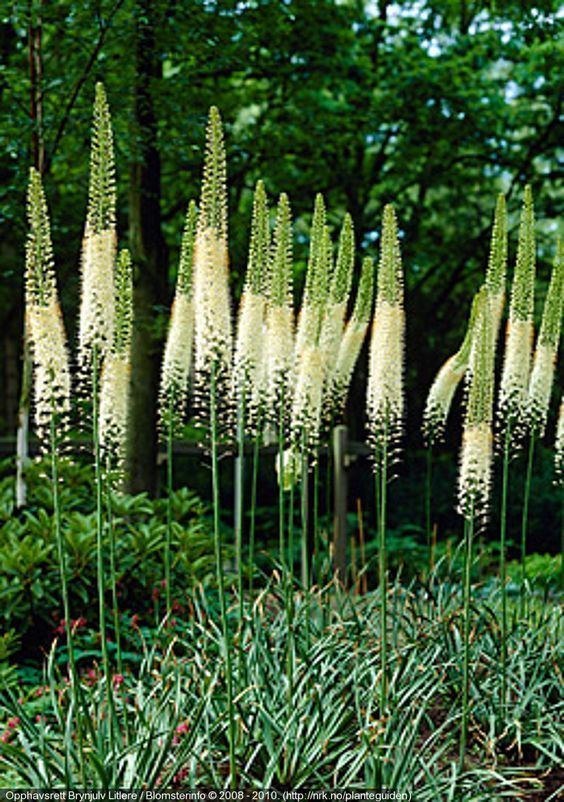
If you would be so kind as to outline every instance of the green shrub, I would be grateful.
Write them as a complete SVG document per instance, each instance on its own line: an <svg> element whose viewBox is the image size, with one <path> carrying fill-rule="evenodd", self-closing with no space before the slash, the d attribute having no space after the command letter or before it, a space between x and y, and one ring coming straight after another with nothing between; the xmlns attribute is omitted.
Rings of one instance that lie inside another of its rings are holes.
<svg viewBox="0 0 564 802"><path fill-rule="evenodd" d="M0 570L1 630L15 629L26 643L39 640L46 646L46 639L62 621L60 587L52 518L52 497L49 483L42 478L46 468L41 461L32 463L27 473L29 503L23 512L15 511L13 498L14 482L12 463L6 460L0 467ZM112 500L118 559L118 588L121 612L134 611L141 619L160 618L163 612L163 579L162 554L164 546L166 500L153 501L145 494L134 496L114 494ZM96 598L95 535L91 468L67 462L62 469L61 498L64 536L68 555L68 575L73 619L86 619L90 626L94 608L90 601ZM213 574L213 545L208 518L209 510L192 490L184 488L174 491L172 544L173 564L173 596L177 607L184 604L187 590L199 582L206 582Z"/></svg>

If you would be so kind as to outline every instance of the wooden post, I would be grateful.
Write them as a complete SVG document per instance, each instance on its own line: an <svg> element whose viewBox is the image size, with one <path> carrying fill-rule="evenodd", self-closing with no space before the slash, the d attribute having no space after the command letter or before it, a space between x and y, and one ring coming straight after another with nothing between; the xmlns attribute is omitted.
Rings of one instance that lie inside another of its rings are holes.
<svg viewBox="0 0 564 802"><path fill-rule="evenodd" d="M346 426L340 425L334 428L333 437L333 474L334 496L334 529L333 548L335 572L342 583L347 583L347 545L348 477L347 473L348 465L348 430Z"/></svg>

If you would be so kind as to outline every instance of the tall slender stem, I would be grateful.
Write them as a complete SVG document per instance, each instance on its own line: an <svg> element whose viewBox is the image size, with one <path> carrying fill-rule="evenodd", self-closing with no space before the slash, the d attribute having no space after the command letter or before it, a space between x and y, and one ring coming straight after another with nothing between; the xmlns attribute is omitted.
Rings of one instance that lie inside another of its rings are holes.
<svg viewBox="0 0 564 802"><path fill-rule="evenodd" d="M465 543L464 561L463 614L464 618L463 651L463 673L462 718L460 740L459 767L463 768L466 752L468 728L469 688L469 663L470 607L471 585L472 551L474 520L474 513L472 508L469 516L464 525Z"/></svg>
<svg viewBox="0 0 564 802"><path fill-rule="evenodd" d="M251 494L251 503L249 533L249 603L252 604L253 596L254 564L255 537L256 517L257 486L258 480L258 470L260 458L260 450L262 419L262 411L260 411L257 425L258 429L254 439L252 475Z"/></svg>
<svg viewBox="0 0 564 802"><path fill-rule="evenodd" d="M381 680L380 699L382 715L387 707L387 566L386 543L386 502L387 480L387 439L385 434L382 450L379 476L380 482L379 505L379 576L380 598L381 628Z"/></svg>
<svg viewBox="0 0 564 802"><path fill-rule="evenodd" d="M171 572L171 553L173 505L173 419L172 398L170 398L167 420L167 439L166 443L167 455L166 459L167 465L167 491L166 528L164 550L165 595L166 605L166 615L168 620L170 616L172 607Z"/></svg>
<svg viewBox="0 0 564 802"><path fill-rule="evenodd" d="M311 582L320 581L320 544L319 521L319 451L313 465L313 562L310 573L311 577Z"/></svg>
<svg viewBox="0 0 564 802"><path fill-rule="evenodd" d="M237 457L235 461L235 533L236 559L238 582L238 593L239 629L241 630L243 618L243 519L244 493L244 463L245 457L244 453L245 439L245 390L243 386L240 392L237 413ZM242 652L239 653L242 661Z"/></svg>
<svg viewBox="0 0 564 802"><path fill-rule="evenodd" d="M95 466L96 505L96 532L97 576L100 637L109 713L109 722L110 742L113 746L113 703L110 666L108 651L106 622L104 561L103 542L103 478L99 434L99 355L95 346L92 357L92 404L93 426L93 443Z"/></svg>
<svg viewBox="0 0 564 802"><path fill-rule="evenodd" d="M233 685L231 653L224 583L222 559L222 545L220 521L219 473L218 454L217 390L217 378L216 374L217 366L213 363L210 378L210 418L211 440L212 474L213 518L216 569L225 655L228 716L229 725L228 730L230 778L230 785L233 789L236 783L235 764L235 723L233 701Z"/></svg>
<svg viewBox="0 0 564 802"><path fill-rule="evenodd" d="M426 455L426 472L425 495L425 513L427 546L430 555L432 538L432 466L433 464L432 445L429 444Z"/></svg>
<svg viewBox="0 0 564 802"><path fill-rule="evenodd" d="M301 578L304 589L307 589L309 582L308 538L309 498L308 500L309 470L308 458L305 449L302 453L301 488L301 525L302 529L301 536Z"/></svg>
<svg viewBox="0 0 564 802"><path fill-rule="evenodd" d="M81 772L84 783L84 756L82 727L80 722L79 705L80 692L74 652L74 647L70 611L69 593L66 572L66 558L62 531L59 488L58 444L56 426L56 414L53 409L50 418L51 479L52 485L55 537L58 557L64 620L72 695L77 719Z"/></svg>
<svg viewBox="0 0 564 802"><path fill-rule="evenodd" d="M282 385L280 397L280 406L278 428L279 469L279 559L283 568L285 565L285 543L284 520L284 457L285 441L284 434L285 412L284 406L285 398L284 388Z"/></svg>
<svg viewBox="0 0 564 802"><path fill-rule="evenodd" d="M117 667L119 675L123 674L123 667L121 643L121 634L119 616L119 608L117 588L116 551L115 531L113 523L113 513L111 492L109 487L106 494L106 509L109 539L110 571L110 578L112 601L112 607L114 628L116 643ZM108 463L105 470L109 481L110 471Z"/></svg>
<svg viewBox="0 0 564 802"><path fill-rule="evenodd" d="M527 579L526 566L526 555L527 537L529 506L532 475L534 458L535 440L535 435L531 433L529 441L527 464L524 493L522 517L521 538L521 586L520 590L521 602L521 615L525 615L525 584Z"/></svg>
<svg viewBox="0 0 564 802"><path fill-rule="evenodd" d="M288 719L292 716L293 711L292 707L293 691L294 661L294 548L294 482L292 477L289 493L288 536L288 567L285 576L285 595L287 630L287 657L286 661L287 687Z"/></svg>
<svg viewBox="0 0 564 802"><path fill-rule="evenodd" d="M500 545L500 576L502 600L501 643L501 671L502 675L501 690L501 712L503 716L507 698L507 613L506 546L507 506L509 463L511 435L510 426L506 426L503 457L502 491L501 506Z"/></svg>

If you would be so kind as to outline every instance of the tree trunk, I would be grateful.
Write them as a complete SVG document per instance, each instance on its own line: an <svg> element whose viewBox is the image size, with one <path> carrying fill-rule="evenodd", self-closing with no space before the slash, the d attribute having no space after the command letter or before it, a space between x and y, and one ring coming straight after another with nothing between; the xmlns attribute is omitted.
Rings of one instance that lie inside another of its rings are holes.
<svg viewBox="0 0 564 802"><path fill-rule="evenodd" d="M161 351L161 345L153 336L155 307L164 303L166 294L167 254L161 227L161 166L157 143L157 123L152 94L152 85L162 77L160 60L156 51L156 14L152 0L139 0L136 6L136 53L135 108L132 133L135 147L130 177L129 220L129 239L134 268L134 322L132 342L132 370L130 411L126 474L126 487L129 492L154 491L156 486L157 464L156 409Z"/></svg>

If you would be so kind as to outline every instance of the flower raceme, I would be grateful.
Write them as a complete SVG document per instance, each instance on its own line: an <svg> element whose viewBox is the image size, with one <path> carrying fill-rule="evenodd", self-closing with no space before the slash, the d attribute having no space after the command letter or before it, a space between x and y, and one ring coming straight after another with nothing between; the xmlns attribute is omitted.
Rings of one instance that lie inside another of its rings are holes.
<svg viewBox="0 0 564 802"><path fill-rule="evenodd" d="M353 312L345 327L329 382L329 386L332 397L333 408L338 414L343 412L353 372L366 336L372 315L374 280L374 266L372 258L366 256L363 262L361 275Z"/></svg>
<svg viewBox="0 0 564 802"><path fill-rule="evenodd" d="M367 394L367 408L369 435L378 455L397 442L401 433L404 405L403 373L404 369L404 334L405 324L403 304L403 277L396 216L392 206L388 205L384 208L377 286L377 296L371 337Z"/></svg>
<svg viewBox="0 0 564 802"><path fill-rule="evenodd" d="M442 365L432 384L426 402L423 420L423 433L428 444L432 445L442 437L455 393L467 372L469 364L476 313L479 296L478 292L473 300L466 333L461 348Z"/></svg>
<svg viewBox="0 0 564 802"><path fill-rule="evenodd" d="M53 254L47 205L39 172L32 167L30 174L27 204L28 226L25 279L26 291L26 317L33 359L35 416L38 434L43 448L48 438L52 420L56 415L59 431L65 428L70 408L70 371L66 337L57 294Z"/></svg>
<svg viewBox="0 0 564 802"><path fill-rule="evenodd" d="M474 299L464 340L459 350L444 363L433 382L427 398L423 419L423 431L426 441L431 445L442 437L455 393L465 375L469 365L474 322L479 293ZM493 318L492 329L492 348L495 349L505 301L505 287L507 263L507 216L505 198L501 193L497 201L492 230L488 266L486 273L485 282L489 296Z"/></svg>
<svg viewBox="0 0 564 802"><path fill-rule="evenodd" d="M485 287L480 290L471 352L467 401L464 424L460 466L458 496L460 513L466 518L486 516L489 501L493 450L493 439L492 430L494 375L493 316L489 293Z"/></svg>
<svg viewBox="0 0 564 802"><path fill-rule="evenodd" d="M205 164L194 250L195 364L196 388L202 402L212 373L217 381L228 381L231 372L232 334L228 272L226 161L221 120L218 109L212 106L208 119Z"/></svg>
<svg viewBox="0 0 564 802"><path fill-rule="evenodd" d="M340 235L336 264L330 280L329 295L323 318L320 337L320 345L325 361L328 366L334 365L337 358L345 324L345 319L352 281L355 248L354 231L352 219L347 213L344 220ZM328 371L328 378L327 395L332 395L331 381L333 374Z"/></svg>
<svg viewBox="0 0 564 802"><path fill-rule="evenodd" d="M161 378L159 396L159 417L161 434L168 430L169 425L174 429L176 425L182 422L186 404L189 376L192 362L194 330L193 271L194 245L198 216L195 203L191 201L188 207L182 241L175 295L171 309L169 325L161 372Z"/></svg>
<svg viewBox="0 0 564 802"><path fill-rule="evenodd" d="M125 452L131 366L130 359L132 320L132 270L130 253L125 249L120 252L117 262L116 271L115 326L112 347L104 360L101 379L99 433L100 443L108 468L117 471L119 476L123 468Z"/></svg>
<svg viewBox="0 0 564 802"><path fill-rule="evenodd" d="M563 396L560 403L555 444L555 477L557 484L564 485L564 396Z"/></svg>
<svg viewBox="0 0 564 802"><path fill-rule="evenodd" d="M562 319L564 295L564 264L562 243L559 241L554 265L544 307L543 314L534 356L529 386L526 425L535 436L542 437L545 432L558 352Z"/></svg>
<svg viewBox="0 0 564 802"><path fill-rule="evenodd" d="M322 420L322 410L327 369L326 353L323 348L321 340L324 315L327 308L329 285L333 264L332 245L328 229L325 224L325 210L322 197L319 195L316 200L311 234L309 260L303 299L298 324L294 365L294 392L291 417L291 437L295 446L305 451L313 450L318 444Z"/></svg>
<svg viewBox="0 0 564 802"><path fill-rule="evenodd" d="M520 225L516 267L512 285L509 318L507 326L504 360L498 404L498 411L502 429L506 431L508 426L513 432L516 424L521 425L526 417L533 331L535 260L534 211L531 190L528 185L525 189Z"/></svg>
<svg viewBox="0 0 564 802"><path fill-rule="evenodd" d="M245 284L240 302L234 365L234 397L241 414L248 420L256 424L259 409L264 399L264 348L267 298L266 289L266 279L269 257L270 237L267 198L263 182L259 181L256 187L254 202L248 262Z"/></svg>
<svg viewBox="0 0 564 802"><path fill-rule="evenodd" d="M281 193L278 204L267 291L266 334L263 351L263 365L266 399L266 407L269 424L276 428L285 414L285 408L290 398L290 377L293 366L294 352L294 314L292 304L292 282L293 260L291 211L287 195Z"/></svg>
<svg viewBox="0 0 564 802"><path fill-rule="evenodd" d="M311 228L309 253L305 284L297 326L295 350L295 361L297 366L307 344L318 344L327 296L329 271L330 244L325 222L326 218L325 205L322 194L317 194L315 201L314 210Z"/></svg>
<svg viewBox="0 0 564 802"><path fill-rule="evenodd" d="M492 345L495 350L505 302L505 297L508 249L508 233L506 203L504 194L500 194L497 201L492 230L488 266L486 273L485 283L488 291L492 316Z"/></svg>
<svg viewBox="0 0 564 802"><path fill-rule="evenodd" d="M115 322L114 295L114 270L117 248L115 220L116 194L112 128L107 98L102 84L97 83L94 105L87 218L82 245L81 268L81 278L82 282L79 329L79 362L83 368L92 362L94 351L99 359L111 349Z"/></svg>

